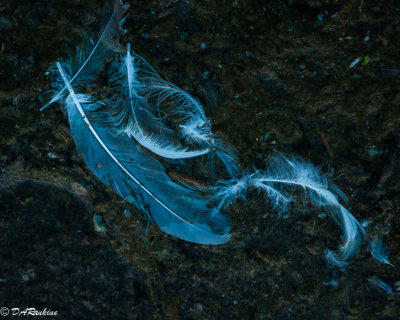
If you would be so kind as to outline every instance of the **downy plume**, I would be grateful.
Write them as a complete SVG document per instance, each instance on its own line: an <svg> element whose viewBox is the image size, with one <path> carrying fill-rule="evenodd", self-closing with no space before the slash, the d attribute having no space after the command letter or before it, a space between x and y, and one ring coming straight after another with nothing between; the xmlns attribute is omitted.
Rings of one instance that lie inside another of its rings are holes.
<svg viewBox="0 0 400 320"><path fill-rule="evenodd" d="M224 165L230 177L239 177L240 171L237 160L237 151L233 146L223 141L215 134L211 130L211 125L209 120L205 122L199 117L197 119L195 114L191 114L189 120L183 124L180 125L181 133L180 131L181 137L190 143L194 143L212 149L213 153L208 154L213 161L212 155L216 155Z"/></svg>
<svg viewBox="0 0 400 320"><path fill-rule="evenodd" d="M102 182L111 187L124 199L146 213L159 227L162 231L185 240L202 244L223 244L229 240L230 221L209 205L208 196L182 185L173 182L166 173L162 164L141 147L132 139L126 135L122 135L108 112L104 110L104 106L107 102L95 102L92 97L75 93L60 63L55 64L70 94L65 100L65 109L68 115L71 131L78 149L82 155L87 165L91 170Z"/></svg>
<svg viewBox="0 0 400 320"><path fill-rule="evenodd" d="M209 152L210 148L206 148L199 150L191 150L187 147L184 147L177 142L173 142L171 138L171 130L165 127L160 118L155 115L153 110L146 97L141 94L143 84L139 81L135 64L135 59L130 52L130 44L128 44L126 55L116 60L112 66L109 83L111 88L117 88L120 93L120 99L114 104L110 112L117 125L123 133L133 138L141 145L159 156L170 159L183 159L201 156Z"/></svg>
<svg viewBox="0 0 400 320"><path fill-rule="evenodd" d="M372 257L378 261L384 264L387 264L393 266L389 261L388 259L388 255L386 247L381 238L375 238L371 243L370 250Z"/></svg>
<svg viewBox="0 0 400 320"><path fill-rule="evenodd" d="M339 198L344 198L343 193L337 188L329 183L328 178L322 174L317 168L310 163L305 162L297 158L289 158L282 156L278 156L271 160L269 167L264 171L257 171L253 173L247 173L240 179L235 179L219 182L217 186L212 189L215 193L213 200L217 208L223 208L240 198L244 199L246 190L251 187L255 188L264 193L266 197L280 213L285 212L290 204L294 199L294 192L298 189L303 189L305 199L309 199L312 204L325 207L330 215L341 228L343 232L344 245L340 249L339 253L337 254L329 250L326 251L326 256L330 263L343 267L358 251L365 233L363 228L359 223L343 205L339 202Z"/></svg>
<svg viewBox="0 0 400 320"><path fill-rule="evenodd" d="M105 54L109 51L111 42L113 41L113 37L117 34L122 27L123 22L125 21L124 17L130 6L129 4L123 5L120 0L115 0L113 9L113 13L95 44L91 39L86 42L86 51L79 50L74 60L69 62L62 63L62 67L68 70L69 74L73 74L69 82L74 83L75 88L79 84L91 85L91 82L101 69L104 63ZM61 83L57 83L58 77L56 79L52 84L52 86L58 89L54 94L50 101L39 110L42 111L55 102L60 101L68 92L67 87ZM49 68L52 72L57 73L57 69L54 65Z"/></svg>
<svg viewBox="0 0 400 320"><path fill-rule="evenodd" d="M150 110L151 114L159 119L165 115L165 118L173 118L173 122L179 131L178 138L182 138L187 143L199 146L205 154L205 150L211 150L207 154L212 161L213 159L212 154L216 155L224 165L227 171L230 176L238 176L240 171L238 166L236 149L227 143L223 142L211 129L211 122L206 116L203 107L198 100L193 97L187 92L168 81L160 77L151 65L142 57L132 52L129 56L128 62L132 63L132 70L134 70L134 81L132 85L132 96L140 97L142 106L142 102L146 103L145 109ZM130 116L134 121L137 114L132 113Z"/></svg>

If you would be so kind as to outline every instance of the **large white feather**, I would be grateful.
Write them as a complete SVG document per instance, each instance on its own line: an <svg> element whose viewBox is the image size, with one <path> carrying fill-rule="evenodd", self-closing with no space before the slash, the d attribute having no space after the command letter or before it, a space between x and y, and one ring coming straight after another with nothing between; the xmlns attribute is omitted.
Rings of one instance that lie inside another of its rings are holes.
<svg viewBox="0 0 400 320"><path fill-rule="evenodd" d="M228 241L230 237L228 233L230 226L228 219L223 216L213 208L209 207L208 197L189 188L173 182L166 173L161 163L151 156L126 135L121 135L111 119L108 112L102 111L103 105L98 103L90 104L91 98L84 95L76 95L63 70L61 64L57 63L57 67L70 93L65 102L71 129L75 142L87 165L103 183L112 187L120 196L148 214L163 231L167 233L185 240L203 244L222 244ZM105 121L109 118L110 122Z"/></svg>

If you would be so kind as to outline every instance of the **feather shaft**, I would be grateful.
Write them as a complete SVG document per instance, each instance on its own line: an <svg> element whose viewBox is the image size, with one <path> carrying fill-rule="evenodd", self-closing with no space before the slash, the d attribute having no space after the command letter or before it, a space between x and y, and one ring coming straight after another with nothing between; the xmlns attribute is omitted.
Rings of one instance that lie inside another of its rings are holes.
<svg viewBox="0 0 400 320"><path fill-rule="evenodd" d="M98 142L103 148L106 152L121 169L137 184L150 196L163 207L169 212L177 218L184 222L189 224L189 222L185 220L178 215L170 209L163 203L127 170L113 154L109 149L104 143L95 130L88 119L74 91L63 70L59 62L57 62L57 67L59 71L61 76L66 84L66 88L68 89L75 104L84 121L93 135L94 135ZM197 226L196 228L200 230Z"/></svg>
<svg viewBox="0 0 400 320"><path fill-rule="evenodd" d="M139 132L143 135L143 132L137 118L136 113L135 107L133 103L133 98L134 100L133 93L133 82L135 81L134 76L134 67L131 55L130 54L130 43L128 43L127 48L127 52L126 56L125 61L127 76L129 95L129 102L131 107L130 109L132 112L133 117L137 128Z"/></svg>

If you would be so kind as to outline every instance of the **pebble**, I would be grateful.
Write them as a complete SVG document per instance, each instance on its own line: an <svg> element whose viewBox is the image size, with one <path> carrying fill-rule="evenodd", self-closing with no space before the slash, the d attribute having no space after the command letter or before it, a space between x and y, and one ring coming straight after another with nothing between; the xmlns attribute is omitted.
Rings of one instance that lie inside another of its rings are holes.
<svg viewBox="0 0 400 320"><path fill-rule="evenodd" d="M55 159L57 157L54 153L50 152L49 151L48 156L50 159Z"/></svg>
<svg viewBox="0 0 400 320"><path fill-rule="evenodd" d="M23 281L29 281L30 277L28 276L30 275L24 274L22 275L21 276Z"/></svg>
<svg viewBox="0 0 400 320"><path fill-rule="evenodd" d="M95 214L93 216L93 224L95 231L96 231L100 233L105 233L107 230L107 228L104 221L103 217L99 215Z"/></svg>
<svg viewBox="0 0 400 320"><path fill-rule="evenodd" d="M194 309L200 312L204 311L202 310L204 309L202 304L201 303L197 303L194 305Z"/></svg>

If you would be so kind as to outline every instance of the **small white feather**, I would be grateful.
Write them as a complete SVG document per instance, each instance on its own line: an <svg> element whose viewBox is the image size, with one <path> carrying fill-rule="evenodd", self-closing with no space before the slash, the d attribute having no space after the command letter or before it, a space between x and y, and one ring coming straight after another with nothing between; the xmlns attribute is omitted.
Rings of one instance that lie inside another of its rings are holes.
<svg viewBox="0 0 400 320"><path fill-rule="evenodd" d="M390 262L388 258L388 255L386 247L381 238L375 238L372 242L370 247L370 251L373 258L380 262L384 264L387 264L393 266Z"/></svg>

